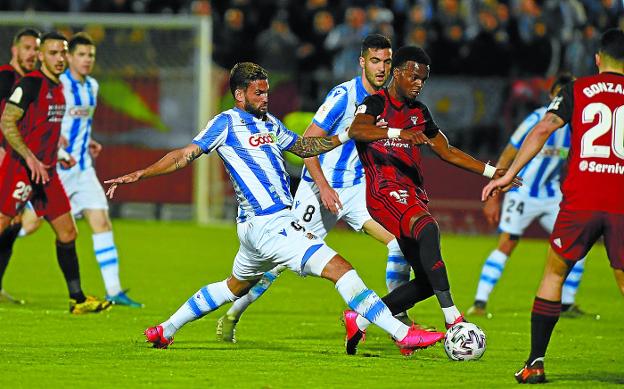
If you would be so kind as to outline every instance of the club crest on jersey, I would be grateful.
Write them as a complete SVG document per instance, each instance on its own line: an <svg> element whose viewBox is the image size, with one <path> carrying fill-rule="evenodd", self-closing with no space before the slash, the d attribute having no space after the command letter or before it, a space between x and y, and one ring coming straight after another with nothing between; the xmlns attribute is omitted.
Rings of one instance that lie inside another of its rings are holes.
<svg viewBox="0 0 624 389"><path fill-rule="evenodd" d="M249 137L249 144L253 147L259 147L266 144L270 144L277 143L277 139L276 135L272 132L268 133L264 133L254 134Z"/></svg>
<svg viewBox="0 0 624 389"><path fill-rule="evenodd" d="M416 125L418 121L418 117L416 116L411 116L410 119L415 127L415 125Z"/></svg>

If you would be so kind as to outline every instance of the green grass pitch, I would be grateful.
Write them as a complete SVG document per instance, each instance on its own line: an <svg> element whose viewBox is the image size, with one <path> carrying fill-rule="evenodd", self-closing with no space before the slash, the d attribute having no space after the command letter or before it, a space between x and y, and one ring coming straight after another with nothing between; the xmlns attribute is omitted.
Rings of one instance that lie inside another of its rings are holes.
<svg viewBox="0 0 624 389"><path fill-rule="evenodd" d="M364 387L368 388L443 387L461 386L494 387L515 385L512 375L528 356L530 307L542 272L547 242L524 240L511 260L489 304L494 317L473 319L487 332L488 348L482 360L471 362L449 362L441 345L416 353L411 359L400 356L396 347L380 329L372 327L357 356L345 355L340 315L345 306L329 281L283 274L263 297L249 309L238 326L238 344L226 344L215 341L215 324L225 307L180 330L170 350L154 350L144 343L142 332L148 326L163 321L200 287L228 276L238 244L234 226L198 227L189 223L115 221L115 235L120 254L122 283L132 289L130 295L147 305L139 310L117 307L103 314L75 317L68 315L66 289L55 259L52 232L47 226L32 236L19 240L5 278L5 289L28 301L24 306L0 304L0 388L29 387L174 387L295 388ZM553 337L546 361L546 371L551 387L590 387L624 384L623 332L624 328L624 305L601 245L591 251L577 301L586 311L600 314L601 318L561 319ZM442 242L444 257L447 262L455 301L463 312L472 302L481 265L496 241L493 237L444 236ZM334 231L326 241L351 261L368 286L384 295L385 248L367 236L345 231ZM78 223L82 234L78 241L83 287L87 293L103 295L103 286L91 247L90 234L85 223ZM443 327L443 318L433 298L409 311L419 322Z"/></svg>

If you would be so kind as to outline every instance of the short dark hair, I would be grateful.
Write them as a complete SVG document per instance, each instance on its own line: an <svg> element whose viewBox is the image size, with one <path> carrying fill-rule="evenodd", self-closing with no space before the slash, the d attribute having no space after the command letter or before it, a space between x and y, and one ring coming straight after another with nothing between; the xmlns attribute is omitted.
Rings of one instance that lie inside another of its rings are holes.
<svg viewBox="0 0 624 389"><path fill-rule="evenodd" d="M74 52L78 45L89 45L93 46L95 45L93 39L87 33L83 32L80 32L75 34L69 39L68 44L68 50L71 54L72 53Z"/></svg>
<svg viewBox="0 0 624 389"><path fill-rule="evenodd" d="M569 73L563 73L559 75L558 76L553 83L550 89L550 93L553 94L555 90L562 87L571 82L576 78L571 74Z"/></svg>
<svg viewBox="0 0 624 389"><path fill-rule="evenodd" d="M30 28L24 28L17 32L14 36L12 43L14 45L16 45L22 37L27 36L33 37L37 39L41 38L40 37L40 33L38 30Z"/></svg>
<svg viewBox="0 0 624 389"><path fill-rule="evenodd" d="M67 41L66 37L59 33L60 32L53 31L43 34L40 39L40 45L43 46L44 42L48 40L60 40Z"/></svg>
<svg viewBox="0 0 624 389"><path fill-rule="evenodd" d="M266 70L259 65L251 62L242 62L237 64L231 69L229 81L230 89L233 97L236 89L247 89L250 83L257 80L268 80L268 74Z"/></svg>
<svg viewBox="0 0 624 389"><path fill-rule="evenodd" d="M613 28L606 31L602 34L600 41L599 49L599 53L602 53L618 61L624 61L624 31L620 29Z"/></svg>
<svg viewBox="0 0 624 389"><path fill-rule="evenodd" d="M413 61L417 63L427 65L431 65L431 60L428 54L421 47L415 46L403 46L396 51L393 56L392 63L392 69L402 67L405 63L409 61Z"/></svg>
<svg viewBox="0 0 624 389"><path fill-rule="evenodd" d="M391 48L391 42L389 38L383 35L379 34L371 34L367 36L362 42L360 54L363 58L367 51L371 49L384 49Z"/></svg>

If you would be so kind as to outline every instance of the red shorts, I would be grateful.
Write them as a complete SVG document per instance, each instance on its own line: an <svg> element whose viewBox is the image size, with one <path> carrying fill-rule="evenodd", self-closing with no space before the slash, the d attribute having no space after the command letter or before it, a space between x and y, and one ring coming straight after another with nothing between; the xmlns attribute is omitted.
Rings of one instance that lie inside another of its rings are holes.
<svg viewBox="0 0 624 389"><path fill-rule="evenodd" d="M398 238L411 236L411 233L409 224L412 217L419 214L429 214L426 197L418 196L417 190L413 188L403 189L397 189L393 187L386 188L367 191L367 208L372 218L382 225L388 231Z"/></svg>
<svg viewBox="0 0 624 389"><path fill-rule="evenodd" d="M12 158L7 155L0 166L0 212L5 215L13 217L19 214L29 200L30 201L37 215L51 221L64 214L70 212L71 207L64 189L56 173L53 171L49 182L44 185L32 183L27 169L18 161Z"/></svg>
<svg viewBox="0 0 624 389"><path fill-rule="evenodd" d="M567 260L576 261L584 258L597 240L603 235L608 257L613 268L618 269L624 269L624 214L617 214L598 211L570 210L562 208L559 213L550 238L552 249Z"/></svg>

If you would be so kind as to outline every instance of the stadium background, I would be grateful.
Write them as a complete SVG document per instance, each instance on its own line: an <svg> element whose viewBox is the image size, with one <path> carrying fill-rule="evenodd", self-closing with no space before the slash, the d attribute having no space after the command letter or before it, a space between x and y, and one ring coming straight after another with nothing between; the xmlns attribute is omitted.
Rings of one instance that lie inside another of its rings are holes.
<svg viewBox="0 0 624 389"><path fill-rule="evenodd" d="M54 28L68 35L81 29L91 33L97 44L97 62L94 74L102 87L94 122L94 137L106 147L95 165L102 180L156 161L166 150L186 144L201 127L198 102L202 93L210 95L203 112L206 119L233 103L227 87L227 70L236 62L246 60L258 62L269 70L272 91L269 109L294 130L301 133L331 87L360 73L356 63L361 39L372 31L391 36L395 49L404 44L416 44L425 47L433 58L432 73L422 97L453 144L486 160L494 160L516 126L529 111L545 102L554 75L567 70L578 76L594 72L593 57L599 34L605 28L624 25L623 0L571 0L563 2L546 0L398 0L392 1L262 0L198 1L170 0L69 0L65 1L7 0L0 2L0 46L0 62L8 62L11 36L21 27L34 26L44 31ZM208 220L234 221L235 210L234 194L220 163L212 156L208 168L199 172L189 169L123 189L112 203L112 216L133 218L192 219L194 215L193 201L199 208L208 205ZM451 167L428 155L424 164L432 210L445 231L470 234L493 232L480 213L479 193L484 180ZM201 20L210 22L210 62L208 82L202 91L199 78ZM288 164L295 190L301 161L291 157ZM208 191L193 191L199 181L207 183ZM544 236L535 225L528 235Z"/></svg>

